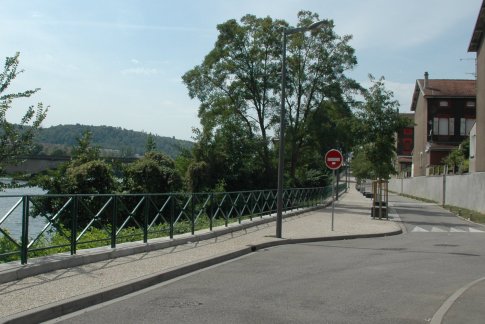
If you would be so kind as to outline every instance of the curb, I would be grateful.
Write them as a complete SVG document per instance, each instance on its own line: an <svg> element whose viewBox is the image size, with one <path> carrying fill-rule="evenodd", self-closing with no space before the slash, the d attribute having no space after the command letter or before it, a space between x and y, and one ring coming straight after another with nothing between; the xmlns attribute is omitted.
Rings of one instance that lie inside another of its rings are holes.
<svg viewBox="0 0 485 324"><path fill-rule="evenodd" d="M42 322L60 317L76 311L118 298L180 276L227 261L255 252L262 249L289 244L297 244L315 242L344 240L383 237L402 234L402 230L401 229L390 232L381 233L346 235L327 237L306 238L298 239L282 239L282 240L251 245L242 249L212 258L194 262L165 272L153 275L149 275L123 283L115 285L111 287L97 292L85 294L62 301L50 304L31 310L9 316L3 319L2 323L25 324Z"/></svg>

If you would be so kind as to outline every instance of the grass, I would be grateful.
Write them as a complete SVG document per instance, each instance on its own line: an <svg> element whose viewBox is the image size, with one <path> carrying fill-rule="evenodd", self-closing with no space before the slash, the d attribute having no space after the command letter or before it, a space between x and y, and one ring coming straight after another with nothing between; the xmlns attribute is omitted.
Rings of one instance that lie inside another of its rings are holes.
<svg viewBox="0 0 485 324"><path fill-rule="evenodd" d="M449 205L445 205L444 208L461 217L476 223L485 224L485 214L475 211L460 207L453 206Z"/></svg>

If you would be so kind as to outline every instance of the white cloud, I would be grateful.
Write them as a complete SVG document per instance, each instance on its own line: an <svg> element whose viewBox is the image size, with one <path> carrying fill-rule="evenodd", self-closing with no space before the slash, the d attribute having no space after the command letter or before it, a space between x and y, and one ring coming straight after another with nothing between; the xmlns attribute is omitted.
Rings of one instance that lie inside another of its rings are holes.
<svg viewBox="0 0 485 324"><path fill-rule="evenodd" d="M132 60L131 58L131 63L135 64L136 65L137 65L141 62L138 60L133 58Z"/></svg>

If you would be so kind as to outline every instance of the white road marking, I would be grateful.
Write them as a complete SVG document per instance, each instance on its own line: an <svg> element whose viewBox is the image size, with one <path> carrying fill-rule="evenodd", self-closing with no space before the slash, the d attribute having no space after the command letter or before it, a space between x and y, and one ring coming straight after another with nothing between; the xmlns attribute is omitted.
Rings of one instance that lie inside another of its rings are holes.
<svg viewBox="0 0 485 324"><path fill-rule="evenodd" d="M466 232L466 230L459 228L452 227L450 230L450 232Z"/></svg>
<svg viewBox="0 0 485 324"><path fill-rule="evenodd" d="M430 229L423 228L418 226L414 226L416 227L412 228L411 232L420 233L426 233L430 232L437 233L485 233L485 231L472 227L464 228L452 227L447 230L446 228L434 226Z"/></svg>
<svg viewBox="0 0 485 324"><path fill-rule="evenodd" d="M444 317L447 312L461 295L467 291L468 289L482 281L485 280L485 277L484 277L474 281L459 289L445 301L442 305L434 315L430 322L430 324L441 324Z"/></svg>
<svg viewBox="0 0 485 324"><path fill-rule="evenodd" d="M484 231L471 227L469 227L469 232L478 233L484 233Z"/></svg>
<svg viewBox="0 0 485 324"><path fill-rule="evenodd" d="M428 232L427 230L418 226L415 226L411 232Z"/></svg>

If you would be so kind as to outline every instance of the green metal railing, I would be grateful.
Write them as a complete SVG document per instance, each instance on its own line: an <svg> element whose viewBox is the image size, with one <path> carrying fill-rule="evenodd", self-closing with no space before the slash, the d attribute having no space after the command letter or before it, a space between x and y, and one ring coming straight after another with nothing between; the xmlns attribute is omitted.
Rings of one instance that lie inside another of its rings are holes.
<svg viewBox="0 0 485 324"><path fill-rule="evenodd" d="M189 232L193 235L197 229L207 228L212 231L214 227L249 219L276 213L276 190L259 190L221 193L190 193L91 195L87 194L73 195L46 195L0 196L0 199L15 198L15 203L0 217L0 263L19 259L24 265L30 257L66 252L72 255L81 249L103 246L110 246L114 249L119 242L142 241L146 243L150 239L160 237L174 237L174 235ZM284 190L284 210L289 211L321 205L332 193L331 185L327 187L288 189ZM17 235L11 234L6 225L9 219L21 224L21 230ZM46 222L35 228L30 223L35 219L37 223L39 218ZM346 183L339 187L339 192L345 189Z"/></svg>

